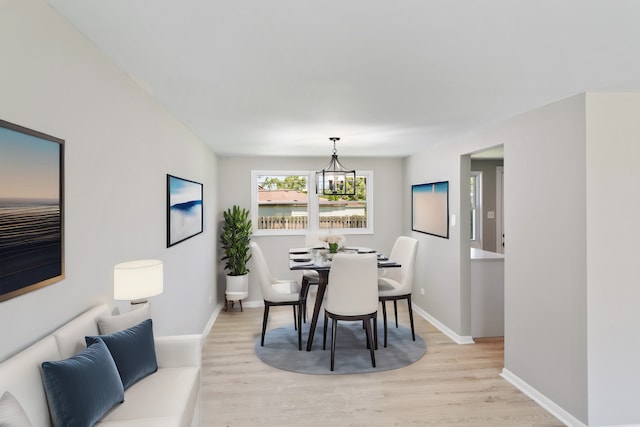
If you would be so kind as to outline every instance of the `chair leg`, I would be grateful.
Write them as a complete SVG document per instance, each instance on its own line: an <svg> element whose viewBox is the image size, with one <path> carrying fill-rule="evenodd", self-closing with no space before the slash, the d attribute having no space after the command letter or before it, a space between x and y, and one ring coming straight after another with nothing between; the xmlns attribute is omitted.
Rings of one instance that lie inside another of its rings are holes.
<svg viewBox="0 0 640 427"><path fill-rule="evenodd" d="M394 308L395 316L396 328L398 328L398 313L397 304L397 300L394 299Z"/></svg>
<svg viewBox="0 0 640 427"><path fill-rule="evenodd" d="M326 350L326 341L328 326L328 317L326 311L324 313L323 336L323 350Z"/></svg>
<svg viewBox="0 0 640 427"><path fill-rule="evenodd" d="M296 309L296 305L292 305L293 311L294 324L294 328L295 330L299 329L297 327L298 321L297 323ZM299 312L298 315L300 314Z"/></svg>
<svg viewBox="0 0 640 427"><path fill-rule="evenodd" d="M239 304L241 309L241 312L243 312L242 300L239 300Z"/></svg>
<svg viewBox="0 0 640 427"><path fill-rule="evenodd" d="M298 312L298 325L297 329L298 335L298 341L299 351L302 351L302 318L300 312L302 308L302 301L299 301L298 306L299 307Z"/></svg>
<svg viewBox="0 0 640 427"><path fill-rule="evenodd" d="M378 342L377 323L377 311L374 315L373 320L373 330L374 344L375 350L378 350Z"/></svg>
<svg viewBox="0 0 640 427"><path fill-rule="evenodd" d="M375 357L374 350L374 344L372 336L371 325L371 320L373 319L367 319L366 322L365 327L368 347L370 350L371 359L372 363L372 367L376 367Z"/></svg>
<svg viewBox="0 0 640 427"><path fill-rule="evenodd" d="M302 307L301 310L303 314L303 322L306 323L307 321L307 314L306 301L305 299L302 303Z"/></svg>
<svg viewBox="0 0 640 427"><path fill-rule="evenodd" d="M381 300L382 304L383 320L384 341L384 346L386 349L387 345L387 321L386 304L386 300Z"/></svg>
<svg viewBox="0 0 640 427"><path fill-rule="evenodd" d="M268 317L269 310L269 306L267 302L265 301L262 330L261 339L261 346L264 346L265 335Z"/></svg>
<svg viewBox="0 0 640 427"><path fill-rule="evenodd" d="M334 371L335 359L335 352L337 333L337 323L338 323L337 319L333 318L332 319L332 332L331 353L331 371Z"/></svg>
<svg viewBox="0 0 640 427"><path fill-rule="evenodd" d="M302 301L303 319L304 323L306 323L307 319L307 312L306 305L309 288L310 287L309 282L307 278L303 276L303 278L301 284L301 289L300 296Z"/></svg>
<svg viewBox="0 0 640 427"><path fill-rule="evenodd" d="M412 310L411 295L407 296L408 310L410 321L412 336L413 341L415 341L415 336L414 323Z"/></svg>

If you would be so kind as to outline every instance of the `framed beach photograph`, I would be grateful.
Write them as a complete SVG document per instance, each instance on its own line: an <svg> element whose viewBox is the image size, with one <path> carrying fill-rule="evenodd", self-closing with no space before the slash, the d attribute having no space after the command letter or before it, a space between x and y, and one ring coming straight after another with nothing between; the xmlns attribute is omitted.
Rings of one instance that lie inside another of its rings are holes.
<svg viewBox="0 0 640 427"><path fill-rule="evenodd" d="M54 283L64 278L64 223L63 219L64 203L63 191L64 181L64 140L4 121L0 119L0 301L4 301Z"/></svg>
<svg viewBox="0 0 640 427"><path fill-rule="evenodd" d="M203 232L203 185L197 182L181 178L167 174L167 247L170 247Z"/></svg>
<svg viewBox="0 0 640 427"><path fill-rule="evenodd" d="M412 230L423 233L449 239L449 220L448 197L448 181L412 185Z"/></svg>

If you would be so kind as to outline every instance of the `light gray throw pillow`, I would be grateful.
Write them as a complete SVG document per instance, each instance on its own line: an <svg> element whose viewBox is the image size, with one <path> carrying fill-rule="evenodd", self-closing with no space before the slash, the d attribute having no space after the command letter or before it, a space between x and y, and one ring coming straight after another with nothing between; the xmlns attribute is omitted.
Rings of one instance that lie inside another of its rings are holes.
<svg viewBox="0 0 640 427"><path fill-rule="evenodd" d="M99 317L97 321L98 327L101 335L112 334L132 327L146 320L151 318L150 305L147 303L141 306L123 314L103 317Z"/></svg>
<svg viewBox="0 0 640 427"><path fill-rule="evenodd" d="M33 427L29 420L21 405L10 392L6 391L0 399L0 427Z"/></svg>

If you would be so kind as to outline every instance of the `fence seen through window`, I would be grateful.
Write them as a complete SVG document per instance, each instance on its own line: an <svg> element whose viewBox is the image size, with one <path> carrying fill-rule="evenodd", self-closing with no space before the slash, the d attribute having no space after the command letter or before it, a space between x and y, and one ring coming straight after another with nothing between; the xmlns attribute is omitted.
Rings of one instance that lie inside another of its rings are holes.
<svg viewBox="0 0 640 427"><path fill-rule="evenodd" d="M309 197L309 177L305 175L259 175L257 179L258 209L258 217L256 226L258 230L281 230L310 229L310 211L317 212L318 229L335 229L339 228L352 229L367 228L367 197L366 177L356 177L356 190L354 196L327 196ZM315 203L314 209L310 209L310 203Z"/></svg>

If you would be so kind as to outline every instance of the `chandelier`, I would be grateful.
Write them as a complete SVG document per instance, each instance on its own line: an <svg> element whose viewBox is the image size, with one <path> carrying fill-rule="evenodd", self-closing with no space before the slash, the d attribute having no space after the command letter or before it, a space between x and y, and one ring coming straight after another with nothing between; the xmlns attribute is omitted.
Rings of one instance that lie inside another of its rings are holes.
<svg viewBox="0 0 640 427"><path fill-rule="evenodd" d="M355 195L355 170L350 170L345 167L339 162L337 154L336 143L340 138L336 137L332 137L328 139L333 142L333 146L332 157L328 164L320 171L316 172L316 193L324 195L333 196Z"/></svg>

